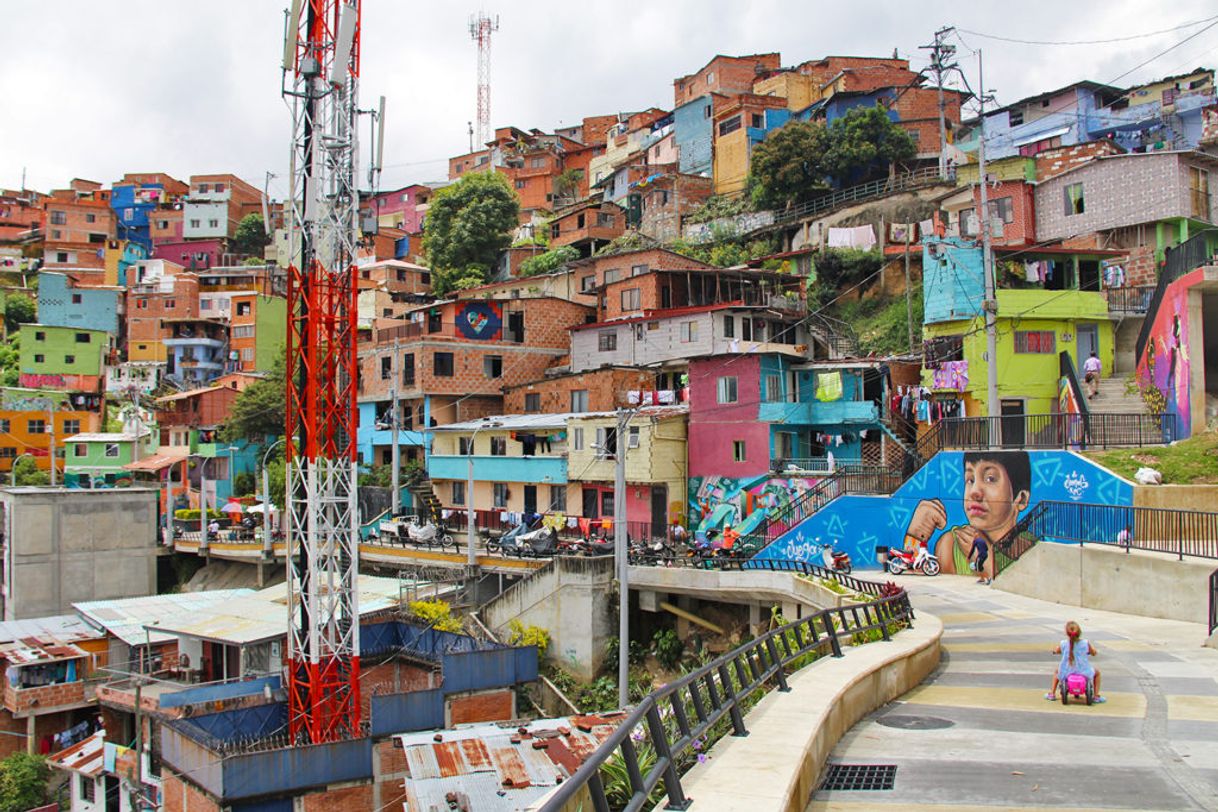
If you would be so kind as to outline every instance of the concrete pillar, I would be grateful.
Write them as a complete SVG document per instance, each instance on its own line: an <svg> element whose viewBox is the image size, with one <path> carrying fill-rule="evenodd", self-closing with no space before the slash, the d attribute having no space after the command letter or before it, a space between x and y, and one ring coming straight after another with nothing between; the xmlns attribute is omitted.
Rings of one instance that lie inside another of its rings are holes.
<svg viewBox="0 0 1218 812"><path fill-rule="evenodd" d="M33 755L37 752L36 731L36 716L31 712L27 718L26 733L27 754Z"/></svg>
<svg viewBox="0 0 1218 812"><path fill-rule="evenodd" d="M762 608L760 603L752 601L749 605L749 624L751 633L755 636L758 636L766 631L762 619Z"/></svg>

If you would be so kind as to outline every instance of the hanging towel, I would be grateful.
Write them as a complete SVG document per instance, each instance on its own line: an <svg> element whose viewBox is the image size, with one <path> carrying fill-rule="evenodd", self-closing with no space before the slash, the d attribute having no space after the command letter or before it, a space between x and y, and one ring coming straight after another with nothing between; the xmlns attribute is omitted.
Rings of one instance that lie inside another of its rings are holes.
<svg viewBox="0 0 1218 812"><path fill-rule="evenodd" d="M580 520L576 517L568 517L565 525L569 528L575 528L579 526L579 522Z"/></svg>
<svg viewBox="0 0 1218 812"><path fill-rule="evenodd" d="M591 526L591 520L587 518L578 518L578 526L582 534L586 536L589 535Z"/></svg>
<svg viewBox="0 0 1218 812"><path fill-rule="evenodd" d="M841 371L834 371L825 373L818 373L816 377L816 399L823 402L835 401L841 399L843 395L843 385Z"/></svg>

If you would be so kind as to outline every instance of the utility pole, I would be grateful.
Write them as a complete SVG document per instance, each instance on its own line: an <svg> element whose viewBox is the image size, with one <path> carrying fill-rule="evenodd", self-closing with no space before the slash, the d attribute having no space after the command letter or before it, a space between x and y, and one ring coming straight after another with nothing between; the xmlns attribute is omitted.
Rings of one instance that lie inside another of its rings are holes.
<svg viewBox="0 0 1218 812"><path fill-rule="evenodd" d="M626 455L627 445L626 432L633 413L620 408L617 412L615 446L614 518L614 550L619 586L619 608L618 683L619 707L625 708L629 701L629 608L628 559L626 521Z"/></svg>
<svg viewBox="0 0 1218 812"><path fill-rule="evenodd" d="M997 308L988 204L988 184L985 157L985 122L984 111L986 96L981 50L978 54L979 86L979 120L980 132L978 142L978 175L980 186L980 204L979 221L982 234L985 297L984 301L987 367L987 415L991 418L999 417L1001 411L998 396L998 387L996 318ZM992 444L1001 445L1000 426L997 431L991 430L990 436ZM999 422L991 419L991 426Z"/></svg>
<svg viewBox="0 0 1218 812"><path fill-rule="evenodd" d="M56 457L56 439L54 418L55 414L53 409L48 409L48 429L50 434L49 453L49 464L50 486L54 487L57 484L55 459Z"/></svg>
<svg viewBox="0 0 1218 812"><path fill-rule="evenodd" d="M931 54L931 69L934 73L938 97L938 119L940 144L938 165L940 179L947 179L946 145L947 141L945 113L946 103L943 87L943 76L946 71L955 67L955 63L947 64L944 60L954 55L956 47L945 42L947 36L955 29L949 26L937 30L934 35L934 41L931 45L919 47L923 50L929 50Z"/></svg>
<svg viewBox="0 0 1218 812"><path fill-rule="evenodd" d="M908 337L910 354L914 351L914 332L912 314L910 268L910 255L912 224L908 224L905 230L904 269Z"/></svg>
<svg viewBox="0 0 1218 812"><path fill-rule="evenodd" d="M399 339L395 337L393 347L392 372L393 379L391 385L390 394L392 405L391 429L392 433L392 449L391 453L392 473L391 515L397 516L400 511L400 455L399 434L400 416L398 383L400 374L399 369Z"/></svg>

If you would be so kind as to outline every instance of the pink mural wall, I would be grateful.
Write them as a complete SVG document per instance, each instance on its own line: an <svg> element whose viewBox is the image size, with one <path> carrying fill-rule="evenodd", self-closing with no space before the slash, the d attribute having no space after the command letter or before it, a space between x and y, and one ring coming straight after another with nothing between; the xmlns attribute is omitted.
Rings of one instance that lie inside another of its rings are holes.
<svg viewBox="0 0 1218 812"><path fill-rule="evenodd" d="M1168 286L1154 319L1146 348L1139 361L1136 378L1141 387L1152 384L1162 392L1167 402L1167 413L1177 415L1177 436L1182 439L1191 435L1192 355L1189 348L1190 338L1189 294L1192 288L1204 279L1204 269L1197 269L1185 275Z"/></svg>
<svg viewBox="0 0 1218 812"><path fill-rule="evenodd" d="M690 477L717 476L736 478L755 476L768 472L770 465L770 425L757 420L760 400L760 356L740 355L715 358L691 360L689 365L690 397L688 456ZM718 403L719 378L734 377L736 381L736 403ZM744 441L745 458L742 462L734 459L734 441ZM724 442L725 433L731 442Z"/></svg>

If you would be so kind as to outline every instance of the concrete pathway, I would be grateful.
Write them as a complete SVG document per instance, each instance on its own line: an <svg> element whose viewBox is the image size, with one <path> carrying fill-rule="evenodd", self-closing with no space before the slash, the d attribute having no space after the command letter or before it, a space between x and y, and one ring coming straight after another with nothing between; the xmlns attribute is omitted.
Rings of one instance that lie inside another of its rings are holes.
<svg viewBox="0 0 1218 812"><path fill-rule="evenodd" d="M808 810L960 810L968 808L1100 810L1218 810L1218 650L1201 647L1206 631L1201 625L1131 616L1048 603L985 587L964 576L905 576L901 581L912 593L915 607L936 614L944 623L942 666L924 684L856 724L833 751L828 763L897 765L894 788L889 791L817 791ZM1051 653L1069 619L1077 620L1100 655L1092 661L1101 672L1106 705L1063 705L1043 699L1058 658Z"/></svg>

